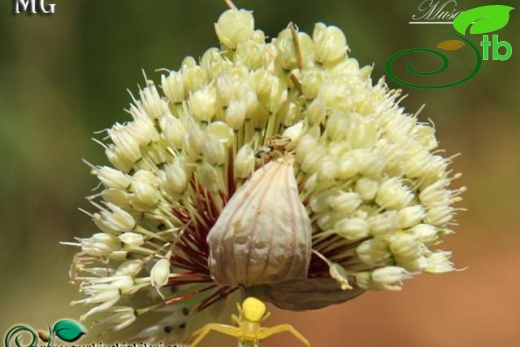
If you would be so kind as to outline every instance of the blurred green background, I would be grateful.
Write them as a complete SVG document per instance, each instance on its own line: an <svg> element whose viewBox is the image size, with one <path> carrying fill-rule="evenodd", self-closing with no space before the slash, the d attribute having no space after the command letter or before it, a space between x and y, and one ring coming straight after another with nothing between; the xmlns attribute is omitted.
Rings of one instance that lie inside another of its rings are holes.
<svg viewBox="0 0 520 347"><path fill-rule="evenodd" d="M106 163L102 148L90 140L94 132L129 119L124 111L131 99L126 89L137 92L137 84L143 85L143 69L149 78L158 80L157 68L177 69L185 55L200 57L206 49L218 44L212 25L226 6L221 0L54 0L57 13L47 16L13 15L13 1L1 1L0 6L0 270L0 334L16 323L24 322L40 330L62 317L77 318L81 311L67 305L79 296L76 288L68 284L68 268L75 248L59 245L59 241L90 235L95 229L88 217L78 211L78 207L89 208L84 198L96 184L82 158L98 164ZM290 322L306 335L314 346L398 346L402 347L517 346L520 339L520 275L519 197L520 193L520 103L518 82L520 75L520 17L517 9L512 12L509 24L497 34L513 46L513 56L505 62L485 61L478 75L466 83L449 89L433 90L403 89L408 96L402 103L412 113L427 104L419 119L434 121L441 146L449 156L460 153L452 168L465 174L459 182L469 187L462 205L469 210L459 214L457 232L446 241L445 248L453 249L456 266L467 270L437 277L424 275L405 284L405 291L398 293L368 293L349 303L313 312L289 313L276 310L267 324ZM273 37L292 20L303 31L310 33L315 22L321 21L339 26L346 33L351 53L363 65L375 64L373 80L385 75L384 65L389 56L403 49L419 47L434 48L439 42L451 38L438 31L450 26L408 25L420 1L336 0L304 1L236 0L236 6L254 10L256 26ZM470 53L460 51L460 58L453 60L453 71L470 71L473 65ZM297 344L291 337L277 336L263 343L264 347ZM483 1L459 1L457 6L462 10L490 3ZM395 82L388 80L390 87L401 88ZM515 6L515 1L508 0L503 3ZM480 39L473 36L472 40L477 46Z"/></svg>

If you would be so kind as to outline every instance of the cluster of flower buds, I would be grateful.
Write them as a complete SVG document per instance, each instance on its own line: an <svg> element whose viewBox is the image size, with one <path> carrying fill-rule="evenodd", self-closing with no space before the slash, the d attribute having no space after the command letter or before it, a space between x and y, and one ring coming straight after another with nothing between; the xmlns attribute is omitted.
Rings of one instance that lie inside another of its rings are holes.
<svg viewBox="0 0 520 347"><path fill-rule="evenodd" d="M127 110L133 120L111 127L103 144L111 166L92 166L92 171L102 183L100 191L89 199L99 211L90 215L101 232L73 243L81 248L72 265L72 278L87 297L73 303L92 305L84 317L104 315L98 322L108 330L123 329L145 313L158 319L137 337L154 340L172 336L178 341L184 331L195 329L203 323L198 312L218 310L216 303L241 290L254 290L255 295L283 308L299 310L321 307L353 298L366 290L400 290L402 281L423 272L442 273L451 271L450 252L436 249L442 235L448 234L456 210L453 206L465 188L449 189L454 177L448 169L451 159L440 156L433 126L420 122L398 105L399 91L389 90L383 79L373 83L370 66L361 67L350 55L345 36L339 28L317 23L311 36L290 25L267 43L265 33L255 29L252 12L233 8L223 13L214 27L222 47L208 49L199 60L187 56L178 70L162 74L159 87L149 80Z"/></svg>

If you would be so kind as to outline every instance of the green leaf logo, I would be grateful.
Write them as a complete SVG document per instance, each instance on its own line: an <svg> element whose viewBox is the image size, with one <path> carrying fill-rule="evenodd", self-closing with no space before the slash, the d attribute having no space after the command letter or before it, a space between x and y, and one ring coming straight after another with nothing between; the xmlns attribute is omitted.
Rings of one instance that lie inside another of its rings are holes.
<svg viewBox="0 0 520 347"><path fill-rule="evenodd" d="M515 8L504 5L488 5L486 6L477 7L463 12L456 16L453 22L454 29L465 36L466 30L471 25L470 34L486 34L503 28L508 22L510 17L509 12Z"/></svg>
<svg viewBox="0 0 520 347"><path fill-rule="evenodd" d="M62 340L68 342L73 342L77 340L86 333L86 329L79 323L73 320L65 319L59 321L54 325L51 332Z"/></svg>

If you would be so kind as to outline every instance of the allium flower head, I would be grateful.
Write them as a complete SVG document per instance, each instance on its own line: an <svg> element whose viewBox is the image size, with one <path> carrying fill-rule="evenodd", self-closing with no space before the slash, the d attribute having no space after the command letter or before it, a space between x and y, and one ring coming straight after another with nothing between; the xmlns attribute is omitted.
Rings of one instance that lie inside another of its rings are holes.
<svg viewBox="0 0 520 347"><path fill-rule="evenodd" d="M81 250L76 256L70 273L86 297L72 303L90 305L82 320L94 316L108 332L125 328L143 315L160 317L138 336L158 340L168 336L177 341L188 331L198 327L201 311L217 310L228 295L243 290L283 308L298 310L317 308L348 300L367 290L400 290L402 281L423 272L441 273L453 270L448 251L434 249L442 235L447 234L455 211L452 205L464 189L448 189L453 177L448 168L451 159L440 156L432 125L420 122L398 105L399 91L389 90L383 79L374 84L370 78L371 66L361 67L349 54L346 38L340 28L317 23L311 36L290 25L268 43L263 32L255 29L251 12L233 8L223 13L214 27L222 48L209 48L199 60L187 56L178 70L162 74L159 86L149 80L127 110L133 120L110 127L102 143L111 166L92 166L92 172L101 180L101 190L89 199L99 211L90 215L100 231L88 238L77 238Z"/></svg>

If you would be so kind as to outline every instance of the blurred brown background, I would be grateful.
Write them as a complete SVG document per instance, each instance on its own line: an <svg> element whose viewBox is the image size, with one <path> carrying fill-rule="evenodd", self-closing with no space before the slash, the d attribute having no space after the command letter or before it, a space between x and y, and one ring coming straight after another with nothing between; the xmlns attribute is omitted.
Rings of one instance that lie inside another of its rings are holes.
<svg viewBox="0 0 520 347"><path fill-rule="evenodd" d="M0 275L0 334L16 323L24 322L40 330L61 317L78 318L80 310L67 306L70 301L79 297L77 289L68 284L68 267L75 249L59 245L59 241L90 235L95 229L89 218L78 211L77 207L88 207L84 199L96 182L80 159L85 158L94 163L105 163L103 150L91 140L93 132L129 119L123 110L131 101L126 88L136 92L138 83L143 85L142 70L157 81L156 68L176 69L185 55L199 56L208 48L218 44L212 26L226 6L219 0L110 0L55 0L56 14L48 16L13 15L13 1L1 1L0 6ZM442 90L403 89L409 96L403 103L412 114L424 104L421 120L433 119L439 139L448 156L461 152L452 168L465 174L459 182L469 187L462 205L469 210L458 215L457 233L446 240L445 248L453 250L456 265L467 270L442 276L421 276L405 283L404 291L368 293L348 303L313 312L289 313L276 310L267 324L288 322L304 333L315 346L412 347L510 347L520 345L520 245L518 201L520 194L520 103L518 81L520 74L520 11L513 10L509 24L497 34L513 46L513 56L506 62L485 61L478 75L465 84ZM404 0L389 1L367 0L273 1L235 0L237 6L254 10L257 26L273 37L292 20L305 32L312 32L314 22L321 21L339 26L345 31L352 53L363 65L375 63L374 80L384 75L386 58L398 51L416 47L434 48L439 42L450 38L437 29L451 29L447 26L408 25L411 15L417 12L418 1ZM262 346L295 346L300 343L288 336L278 336L266 341ZM455 71L469 71L472 63L469 56L453 61ZM459 1L460 10L488 4L484 1ZM225 347L237 345L232 339L220 340ZM515 1L505 0L504 4L515 6ZM390 87L401 87L389 79ZM473 36L472 40L477 46L480 39Z"/></svg>

